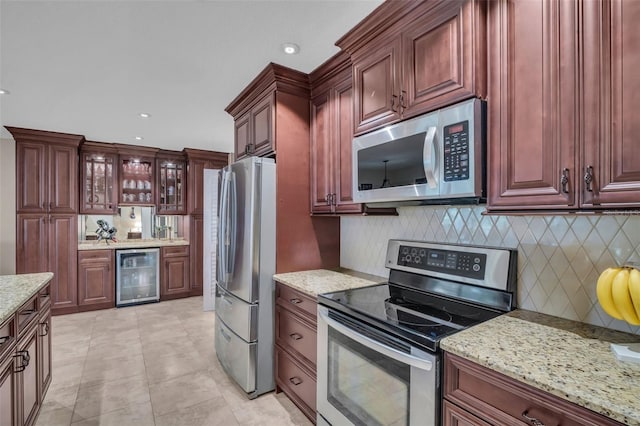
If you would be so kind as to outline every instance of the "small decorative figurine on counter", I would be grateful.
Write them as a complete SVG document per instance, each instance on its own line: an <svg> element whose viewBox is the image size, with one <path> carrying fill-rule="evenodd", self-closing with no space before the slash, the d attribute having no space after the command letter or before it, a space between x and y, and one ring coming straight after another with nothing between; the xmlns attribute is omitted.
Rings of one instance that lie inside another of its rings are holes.
<svg viewBox="0 0 640 426"><path fill-rule="evenodd" d="M109 245L109 241L117 242L115 236L118 230L114 227L111 227L106 221L102 220L97 220L98 228L95 232L98 236L96 244L103 240Z"/></svg>

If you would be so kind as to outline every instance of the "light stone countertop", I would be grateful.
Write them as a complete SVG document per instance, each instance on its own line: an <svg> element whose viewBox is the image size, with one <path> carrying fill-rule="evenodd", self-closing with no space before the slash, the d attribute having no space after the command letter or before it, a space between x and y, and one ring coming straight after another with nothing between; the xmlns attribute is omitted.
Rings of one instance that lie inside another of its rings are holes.
<svg viewBox="0 0 640 426"><path fill-rule="evenodd" d="M498 372L628 425L640 425L640 364L618 361L610 349L610 343L631 343L640 342L640 336L616 331L528 311L518 310L459 332L443 339L440 343L442 349Z"/></svg>
<svg viewBox="0 0 640 426"><path fill-rule="evenodd" d="M189 245L189 241L182 239L175 239L171 240L161 239L142 239L138 240L130 240L106 243L104 240L98 242L96 241L84 241L78 243L78 250L81 251L86 250L123 249L146 248L150 248L170 246L182 246Z"/></svg>
<svg viewBox="0 0 640 426"><path fill-rule="evenodd" d="M49 271L44 273L25 274L13 275L6 275L0 276L0 324L12 315L26 302L49 282L53 278L54 274Z"/></svg>
<svg viewBox="0 0 640 426"><path fill-rule="evenodd" d="M367 286L376 284L387 281L382 277L367 276L354 272L345 272L345 273L322 269L276 274L273 278L277 281L296 289L315 298L319 294Z"/></svg>

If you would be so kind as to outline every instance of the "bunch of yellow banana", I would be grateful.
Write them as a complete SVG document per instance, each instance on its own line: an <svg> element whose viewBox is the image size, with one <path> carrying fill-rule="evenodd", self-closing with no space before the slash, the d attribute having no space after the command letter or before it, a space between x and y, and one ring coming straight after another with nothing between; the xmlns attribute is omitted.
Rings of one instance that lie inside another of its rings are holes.
<svg viewBox="0 0 640 426"><path fill-rule="evenodd" d="M599 277L597 281L597 296L600 304L607 314L617 319L625 321L633 325L640 325L640 271L632 267L623 267L607 268Z"/></svg>

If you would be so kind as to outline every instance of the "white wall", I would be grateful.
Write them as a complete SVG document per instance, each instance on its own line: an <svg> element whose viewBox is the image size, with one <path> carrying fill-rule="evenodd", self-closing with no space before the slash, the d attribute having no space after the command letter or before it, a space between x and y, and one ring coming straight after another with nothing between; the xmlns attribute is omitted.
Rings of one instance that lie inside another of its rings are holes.
<svg viewBox="0 0 640 426"><path fill-rule="evenodd" d="M399 216L375 217L341 217L341 266L358 271L388 277L388 271L384 266L387 242L391 238L499 246L518 249L518 287L517 304L521 308L601 326L640 334L640 327L631 327L626 322L615 320L604 313L597 301L595 287L598 275L607 267L635 262L640 265L640 215L575 215L509 216L483 215L484 206L468 207L431 206L398 208Z"/></svg>
<svg viewBox="0 0 640 426"><path fill-rule="evenodd" d="M15 259L16 241L15 237L16 233L15 224L16 223L15 214L16 209L15 204L15 144L13 140L7 139L0 139L0 275L15 274Z"/></svg>

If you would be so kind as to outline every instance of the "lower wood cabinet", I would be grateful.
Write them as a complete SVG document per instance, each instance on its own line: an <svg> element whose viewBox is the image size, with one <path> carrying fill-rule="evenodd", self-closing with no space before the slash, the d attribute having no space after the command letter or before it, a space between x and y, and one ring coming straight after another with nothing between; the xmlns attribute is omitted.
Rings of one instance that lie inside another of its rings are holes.
<svg viewBox="0 0 640 426"><path fill-rule="evenodd" d="M160 288L160 300L166 300L170 299L190 296L190 265L189 246L179 246L175 247L161 247L161 264L162 266L160 276L161 283Z"/></svg>
<svg viewBox="0 0 640 426"><path fill-rule="evenodd" d="M78 251L78 302L80 310L95 309L101 309L115 307L115 278L114 251L109 249L104 250L94 250Z"/></svg>
<svg viewBox="0 0 640 426"><path fill-rule="evenodd" d="M315 299L301 292L283 284L276 282L275 333L275 348L276 392L283 391L300 409L312 422L316 423L316 372L317 332L316 303Z"/></svg>
<svg viewBox="0 0 640 426"><path fill-rule="evenodd" d="M30 426L35 424L42 402L51 380L51 298L48 286L23 304L13 315L0 325L0 426Z"/></svg>
<svg viewBox="0 0 640 426"><path fill-rule="evenodd" d="M575 426L612 426L621 424L611 419L501 374L455 355L445 353L444 372L443 426L462 425L484 426L488 424L497 425L552 425Z"/></svg>

